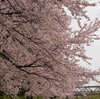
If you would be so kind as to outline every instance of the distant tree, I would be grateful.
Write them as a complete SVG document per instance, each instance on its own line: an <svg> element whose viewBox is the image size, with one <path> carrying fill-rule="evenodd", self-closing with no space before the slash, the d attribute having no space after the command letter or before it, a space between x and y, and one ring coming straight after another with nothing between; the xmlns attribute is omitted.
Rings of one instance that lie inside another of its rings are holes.
<svg viewBox="0 0 100 99"><path fill-rule="evenodd" d="M93 33L100 28L100 22L97 18L93 23L86 14L85 8L89 6L97 6L93 2L92 4L87 1L89 0L1 0L4 2L0 2L0 76L2 83L1 90L9 94L16 94L19 92L20 88L24 88L25 90L29 89L28 94L42 95L51 96L72 96L75 88L81 86L82 86L90 81L90 79L95 80L95 76L100 74L94 70L93 72L85 68L81 67L78 63L81 59L87 62L90 58L85 55L85 46L90 44L90 43L99 38ZM73 18L77 21L80 29L76 31L70 28L70 25ZM72 15L68 15L63 8L66 7L70 11ZM81 23L82 18L86 18L88 22L83 25Z"/></svg>

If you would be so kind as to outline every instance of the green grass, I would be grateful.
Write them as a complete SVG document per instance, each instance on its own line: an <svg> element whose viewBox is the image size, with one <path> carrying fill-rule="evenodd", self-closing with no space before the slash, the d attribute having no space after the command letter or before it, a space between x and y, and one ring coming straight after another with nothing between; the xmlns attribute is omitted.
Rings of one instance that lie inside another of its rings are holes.
<svg viewBox="0 0 100 99"><path fill-rule="evenodd" d="M85 96L87 97L79 96L75 97L75 99L100 99L100 95L93 95L89 96Z"/></svg>
<svg viewBox="0 0 100 99"><path fill-rule="evenodd" d="M17 96L12 96L8 95L10 96L4 95L2 96L0 96L0 99L26 99L26 95L24 96L19 96L21 97ZM85 96L87 97L80 96L76 96L75 99L100 99L100 95L93 95L89 96ZM41 96L33 96L33 99L48 99ZM65 99L63 98L56 98L59 99ZM66 99L68 99L67 97Z"/></svg>
<svg viewBox="0 0 100 99"><path fill-rule="evenodd" d="M12 96L8 95L10 96L4 95L2 96L0 96L0 99L26 99L27 96L26 95L24 96L19 96L21 97L17 96ZM45 99L41 96L33 96L33 99Z"/></svg>
<svg viewBox="0 0 100 99"><path fill-rule="evenodd" d="M0 96L0 99L26 99L26 97L25 96L21 97L15 96L16 97L12 96L2 95L4 96Z"/></svg>

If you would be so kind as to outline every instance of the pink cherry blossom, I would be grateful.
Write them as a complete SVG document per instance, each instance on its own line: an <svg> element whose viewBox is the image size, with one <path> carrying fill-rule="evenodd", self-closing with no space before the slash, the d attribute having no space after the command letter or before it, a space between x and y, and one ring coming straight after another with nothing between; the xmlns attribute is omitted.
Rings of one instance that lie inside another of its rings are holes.
<svg viewBox="0 0 100 99"><path fill-rule="evenodd" d="M17 94L20 88L28 89L27 94L37 94L46 96L50 96L54 95L59 96L72 96L76 87L80 87L89 82L91 79L96 81L95 76L100 74L99 72L89 70L80 66L78 63L81 59L88 63L89 57L85 55L85 45L89 45L95 40L99 37L93 33L100 28L100 20L96 19L93 23L86 14L86 11L84 10L87 6L91 6L95 7L97 4L91 4L86 0L4 0L2 3L0 0L0 81L1 85L0 86L0 90L2 90L8 94ZM71 21L73 17L77 20L80 30L74 31L70 28ZM80 20L84 17L90 22L90 24L84 23L83 27ZM67 14L62 6L67 7L70 12L71 12L72 16Z"/></svg>

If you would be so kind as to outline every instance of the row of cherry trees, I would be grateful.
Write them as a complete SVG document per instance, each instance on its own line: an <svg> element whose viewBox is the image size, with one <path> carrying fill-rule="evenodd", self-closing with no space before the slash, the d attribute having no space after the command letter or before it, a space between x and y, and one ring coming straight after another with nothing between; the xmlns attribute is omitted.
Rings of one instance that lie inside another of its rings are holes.
<svg viewBox="0 0 100 99"><path fill-rule="evenodd" d="M93 33L100 28L100 22L97 18L93 23L86 14L85 8L89 6L97 6L93 3L90 3L86 0L1 0L0 3L0 84L1 82L0 89L9 94L17 94L21 88L26 90L28 94L37 94L49 96L55 95L62 96L67 96L65 95L73 96L75 87L80 87L87 83L91 80L96 80L95 76L100 74L99 72L93 71L93 72L85 68L81 67L78 63L81 59L87 62L90 58L85 55L85 45L90 45L91 42L99 38ZM80 29L76 31L69 27L73 18L76 20ZM86 18L89 24L85 23L82 26L81 21L82 18ZM65 7L72 13L69 15L65 12L64 7Z"/></svg>

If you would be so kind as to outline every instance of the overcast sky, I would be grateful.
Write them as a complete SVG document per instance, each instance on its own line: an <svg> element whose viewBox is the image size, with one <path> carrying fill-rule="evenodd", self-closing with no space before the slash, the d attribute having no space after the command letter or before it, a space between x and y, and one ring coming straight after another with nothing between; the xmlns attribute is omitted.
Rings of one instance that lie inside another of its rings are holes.
<svg viewBox="0 0 100 99"><path fill-rule="evenodd" d="M86 50L86 52L87 56L92 57L92 58L91 62L90 60L91 64L90 66L84 62L82 61L80 62L80 66L81 65L93 70L98 70L96 69L100 68L100 40L96 41L95 42L90 45L92 46L86 47L87 52ZM90 18L91 19L94 21L97 16L100 20L100 4L99 4L95 7L88 7L86 8L87 12L87 14ZM72 25L71 23L71 27L77 29L75 28L79 29L78 28L75 21L73 19ZM88 85L100 85L100 84L99 84L95 82L91 81ZM91 2L95 2L99 1L100 3L100 0L90 0ZM100 31L99 33L100 29L96 32L100 37ZM70 15L70 11L69 13L68 11L65 7L65 9L68 15L68 12ZM83 19L83 23L85 21L87 21ZM100 76L99 79L100 81Z"/></svg>
<svg viewBox="0 0 100 99"><path fill-rule="evenodd" d="M85 53L89 56L93 58L92 59L91 62L90 60L91 64L90 66L84 63L85 62L81 62L79 63L93 70L98 70L99 67L100 69L100 40L96 41L95 42L90 45L92 46L86 47L87 52ZM93 20L95 20L96 15L100 20L100 4L99 4L95 7L91 7L87 8L88 12L89 13L87 13L89 17ZM95 82L91 81L88 85L100 85L100 84L99 84ZM100 28L96 33L100 36ZM93 0L96 1L100 1L100 0ZM98 77L99 79L100 81L100 77Z"/></svg>
<svg viewBox="0 0 100 99"><path fill-rule="evenodd" d="M98 70L96 69L100 68L100 40L97 40L90 45L92 46L86 47L87 52L85 53L89 56L93 58L92 59L90 62L91 62L91 66L88 67L94 70ZM99 4L95 7L88 7L87 10L88 11L87 15L93 20L95 20L96 15L100 20L100 4ZM100 29L95 33L98 34L100 37ZM100 0L95 0L96 1L100 1ZM93 0L92 0L92 1L93 1Z"/></svg>

